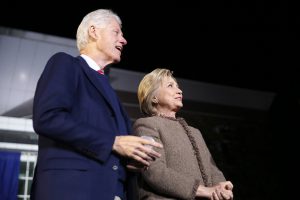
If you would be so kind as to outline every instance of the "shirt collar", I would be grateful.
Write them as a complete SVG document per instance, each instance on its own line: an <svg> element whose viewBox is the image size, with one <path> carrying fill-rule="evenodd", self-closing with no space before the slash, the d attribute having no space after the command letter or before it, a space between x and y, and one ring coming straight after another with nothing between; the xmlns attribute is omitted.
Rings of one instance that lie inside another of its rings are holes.
<svg viewBox="0 0 300 200"><path fill-rule="evenodd" d="M96 71L100 70L101 69L102 69L93 59L88 56L84 54L79 55L86 61L90 68L94 69Z"/></svg>

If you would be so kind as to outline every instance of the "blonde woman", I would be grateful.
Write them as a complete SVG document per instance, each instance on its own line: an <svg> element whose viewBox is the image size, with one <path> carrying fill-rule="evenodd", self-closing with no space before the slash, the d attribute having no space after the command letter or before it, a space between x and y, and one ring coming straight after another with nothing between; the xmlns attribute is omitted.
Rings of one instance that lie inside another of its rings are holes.
<svg viewBox="0 0 300 200"><path fill-rule="evenodd" d="M157 68L143 78L139 85L138 92L138 98L141 110L145 117L136 120L133 127L135 135L142 136L151 136L156 141L164 145L164 149L156 149L162 156L156 159L149 167L138 176L138 191L139 199L147 200L156 199L200 199L223 200L233 199L233 184L225 179L223 174L216 165L211 155L199 130L193 127L189 126L185 120L176 116L176 114L182 107L183 92L178 85L170 70Z"/></svg>

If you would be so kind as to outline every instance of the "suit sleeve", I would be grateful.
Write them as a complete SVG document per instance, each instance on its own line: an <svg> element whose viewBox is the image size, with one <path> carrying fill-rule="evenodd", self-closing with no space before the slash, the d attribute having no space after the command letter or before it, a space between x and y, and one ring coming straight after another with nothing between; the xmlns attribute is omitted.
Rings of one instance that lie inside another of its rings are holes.
<svg viewBox="0 0 300 200"><path fill-rule="evenodd" d="M213 158L205 141L202 135L202 134L199 129L193 129L196 130L197 135L200 139L202 148L203 149L202 152L206 154L205 158L206 156L208 158L208 162L210 166L210 171L212 183L212 185L215 185L219 183L220 182L226 181L226 180L222 172L217 166Z"/></svg>
<svg viewBox="0 0 300 200"><path fill-rule="evenodd" d="M223 174L216 165L212 157L211 158L211 162L212 178L212 184L215 185L221 182L226 181L226 180Z"/></svg>
<svg viewBox="0 0 300 200"><path fill-rule="evenodd" d="M208 148L205 143L204 143L209 160L210 160L211 172L212 185L215 185L219 183L220 182L226 181L226 180L222 172L217 166Z"/></svg>
<svg viewBox="0 0 300 200"><path fill-rule="evenodd" d="M72 115L71 114L75 100L78 96L77 92L79 80L80 68L73 57L64 53L58 53L51 57L47 63L45 68L38 82L34 99L33 112L33 126L36 133L43 136L47 137L73 147L87 155L92 156L104 162L109 156L111 152L114 139L115 138L110 136L116 134L105 130L101 130L79 120Z"/></svg>
<svg viewBox="0 0 300 200"><path fill-rule="evenodd" d="M150 166L148 170L142 172L142 177L145 182L153 189L158 193L167 196L178 199L194 199L196 194L197 189L200 184L200 181L193 177L190 177L172 169L167 166L166 159L166 153L162 147L162 149L156 148L155 150L161 154L161 157L156 159ZM134 134L139 136L144 135L152 136L156 141L163 144L163 142L161 139L159 130L156 129L154 124L147 122L143 119L139 119L134 123L133 130Z"/></svg>

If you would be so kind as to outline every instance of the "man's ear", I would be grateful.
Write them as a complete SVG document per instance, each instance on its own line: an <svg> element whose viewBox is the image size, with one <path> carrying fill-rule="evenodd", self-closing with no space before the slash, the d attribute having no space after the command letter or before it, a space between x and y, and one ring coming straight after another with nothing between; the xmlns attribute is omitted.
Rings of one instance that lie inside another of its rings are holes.
<svg viewBox="0 0 300 200"><path fill-rule="evenodd" d="M90 37L94 38L95 40L98 36L97 31L96 32L96 27L92 25L91 27L90 25L88 32Z"/></svg>

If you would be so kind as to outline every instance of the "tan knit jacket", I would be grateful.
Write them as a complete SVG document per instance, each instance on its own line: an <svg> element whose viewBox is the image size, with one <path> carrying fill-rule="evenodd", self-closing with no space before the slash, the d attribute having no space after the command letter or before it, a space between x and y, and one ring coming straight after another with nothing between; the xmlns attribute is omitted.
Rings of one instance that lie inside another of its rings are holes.
<svg viewBox="0 0 300 200"><path fill-rule="evenodd" d="M176 119L156 116L151 117L139 118L133 125L134 134L140 136L145 135L152 136L158 142L163 144L164 148L163 149L155 148L162 156L154 161L150 166L148 170L142 172L138 178L138 193L139 199L147 200L178 199L195 199L196 190L199 185L211 186L217 183L225 180L222 172L217 168L201 134L199 130L187 125L183 118Z"/></svg>

